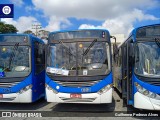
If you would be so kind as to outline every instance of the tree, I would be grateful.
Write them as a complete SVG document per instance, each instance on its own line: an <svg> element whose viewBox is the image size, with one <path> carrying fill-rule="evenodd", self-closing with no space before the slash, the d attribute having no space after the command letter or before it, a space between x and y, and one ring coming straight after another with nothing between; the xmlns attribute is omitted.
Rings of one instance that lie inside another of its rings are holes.
<svg viewBox="0 0 160 120"><path fill-rule="evenodd" d="M3 30L4 28L4 23L2 22L0 22L0 33L4 33L1 31L5 31Z"/></svg>
<svg viewBox="0 0 160 120"><path fill-rule="evenodd" d="M48 37L49 31L44 30L40 30L39 32L38 30L38 37L42 39L46 39L47 41Z"/></svg>
<svg viewBox="0 0 160 120"><path fill-rule="evenodd" d="M0 33L14 33L18 32L17 28L14 26L10 24L6 24L2 22L0 22Z"/></svg>
<svg viewBox="0 0 160 120"><path fill-rule="evenodd" d="M24 30L24 34L32 34L34 33L30 30L26 30L25 32Z"/></svg>

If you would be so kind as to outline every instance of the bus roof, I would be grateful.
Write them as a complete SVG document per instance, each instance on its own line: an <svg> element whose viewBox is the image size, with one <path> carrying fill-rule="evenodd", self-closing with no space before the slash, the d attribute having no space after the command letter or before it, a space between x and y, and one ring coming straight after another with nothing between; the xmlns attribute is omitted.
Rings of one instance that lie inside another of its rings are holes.
<svg viewBox="0 0 160 120"><path fill-rule="evenodd" d="M0 36L26 36L31 39L29 40L32 42L37 41L44 44L46 43L41 39L32 35L33 34L23 34L17 33L19 34L15 33L11 33L7 34L0 34ZM30 38L35 38L33 39Z"/></svg>
<svg viewBox="0 0 160 120"><path fill-rule="evenodd" d="M160 24L153 24L151 25L147 25L135 28L132 30L127 38L127 39L124 40L118 47L118 48L122 46L131 36L132 38L134 43L135 41L136 43L136 35L137 31L141 28L152 27L156 26L160 26Z"/></svg>
<svg viewBox="0 0 160 120"><path fill-rule="evenodd" d="M95 38L93 39L101 38L105 39L110 42L110 35L108 30L104 29L80 29L76 30L66 30L51 32L49 35L49 39L48 39L49 41L47 42L51 43L55 42L59 40L65 40L69 39L67 40L78 39L86 39Z"/></svg>
<svg viewBox="0 0 160 120"><path fill-rule="evenodd" d="M96 31L97 30L101 31L105 31L108 32L109 35L109 31L106 29L75 29L73 30L63 30L51 32L50 31L49 36L50 34L61 33L66 32L70 32L83 31L91 30Z"/></svg>
<svg viewBox="0 0 160 120"><path fill-rule="evenodd" d="M133 36L134 42L136 41L137 31L142 28L153 27L160 26L160 24L153 24L151 25L147 25L139 27L136 28L132 30L128 38L131 36Z"/></svg>

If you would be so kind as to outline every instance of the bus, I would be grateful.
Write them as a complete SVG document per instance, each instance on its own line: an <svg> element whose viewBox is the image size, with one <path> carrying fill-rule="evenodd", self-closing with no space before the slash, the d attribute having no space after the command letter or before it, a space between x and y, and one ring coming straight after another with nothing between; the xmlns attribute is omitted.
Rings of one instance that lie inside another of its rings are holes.
<svg viewBox="0 0 160 120"><path fill-rule="evenodd" d="M151 25L139 27L134 29L126 40L116 49L114 49L114 67L113 71L114 77L114 85L115 87L121 95L121 96L127 105L131 105L136 108L140 109L155 110L160 110L160 24L153 24L155 25Z"/></svg>
<svg viewBox="0 0 160 120"><path fill-rule="evenodd" d="M43 41L42 40L31 35L25 34L0 34L0 102L26 103L30 103L35 101L45 96L45 45Z"/></svg>
<svg viewBox="0 0 160 120"><path fill-rule="evenodd" d="M111 103L112 101L112 82L111 59L111 48L110 35L107 30L97 29L90 29L86 30L80 30L64 31L50 32L48 42L46 53L46 69L45 84L46 98L47 102L66 103L96 103L94 104Z"/></svg>

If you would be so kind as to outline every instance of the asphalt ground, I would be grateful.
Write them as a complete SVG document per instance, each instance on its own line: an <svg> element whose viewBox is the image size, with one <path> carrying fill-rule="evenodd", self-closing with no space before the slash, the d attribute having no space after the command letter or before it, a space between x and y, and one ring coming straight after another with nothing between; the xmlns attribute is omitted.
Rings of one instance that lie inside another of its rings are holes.
<svg viewBox="0 0 160 120"><path fill-rule="evenodd" d="M121 115L122 113L127 114L127 112L132 112L136 111L138 112L142 112L142 110L136 109L131 106L123 106L123 101L119 96L119 94L117 94L117 91L113 91L113 102L109 104L81 104L73 103L75 104L55 103L48 103L44 98L37 101L33 103L0 103L0 111L3 112L21 112L23 113L28 112L41 113L42 111L43 115L42 118L35 118L29 117L31 118L24 117L26 118L21 117L11 118L0 118L1 119L6 119L4 120L13 119L17 120L21 119L26 120L32 119L45 120L49 119L62 120L62 119L69 120L76 119L81 120L90 119L94 120L113 119L111 120L117 119L121 120L125 119L129 120L136 119L157 119L157 117L138 117L132 116L130 117L122 115L122 116L123 117L119 116L117 118L115 114L119 114Z"/></svg>

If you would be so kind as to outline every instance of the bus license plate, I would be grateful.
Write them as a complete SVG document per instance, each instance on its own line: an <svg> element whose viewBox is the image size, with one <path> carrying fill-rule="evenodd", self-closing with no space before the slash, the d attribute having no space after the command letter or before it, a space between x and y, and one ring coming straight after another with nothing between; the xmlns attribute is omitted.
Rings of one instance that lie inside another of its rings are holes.
<svg viewBox="0 0 160 120"><path fill-rule="evenodd" d="M70 94L70 98L82 98L82 95L80 94Z"/></svg>
<svg viewBox="0 0 160 120"><path fill-rule="evenodd" d="M0 98L3 98L3 94L0 94Z"/></svg>

